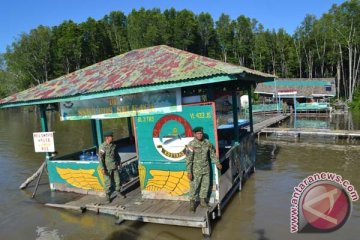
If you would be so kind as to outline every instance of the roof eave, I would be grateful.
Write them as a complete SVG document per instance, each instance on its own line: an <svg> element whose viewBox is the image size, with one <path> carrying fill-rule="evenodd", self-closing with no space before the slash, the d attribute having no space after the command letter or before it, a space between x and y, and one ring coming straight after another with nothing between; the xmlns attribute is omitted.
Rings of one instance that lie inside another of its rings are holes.
<svg viewBox="0 0 360 240"><path fill-rule="evenodd" d="M26 101L12 102L8 103L0 104L0 108L7 108L27 106L43 104L57 103L62 102L71 101L75 101L115 96L129 94L131 94L148 91L163 90L176 88L193 86L205 84L229 81L235 81L235 80L252 82L256 83L261 82L265 82L274 81L274 76L266 74L256 75L245 71L238 74L226 74L214 76L189 79L173 82L169 82L146 85L124 88L116 89L112 90L93 93L85 93L64 97L43 99Z"/></svg>
<svg viewBox="0 0 360 240"><path fill-rule="evenodd" d="M138 93L146 91L164 90L169 89L181 87L193 86L197 85L213 83L226 81L237 80L236 76L232 75L222 75L211 77L188 79L182 81L161 83L149 85L124 88L116 89L112 90L93 93L86 93L80 94L64 97L43 99L37 100L26 101L12 102L8 103L0 104L0 108L8 108L15 107L28 106L42 104L46 104L62 102L71 101L77 101L90 99L94 99L104 97L108 97L121 95Z"/></svg>

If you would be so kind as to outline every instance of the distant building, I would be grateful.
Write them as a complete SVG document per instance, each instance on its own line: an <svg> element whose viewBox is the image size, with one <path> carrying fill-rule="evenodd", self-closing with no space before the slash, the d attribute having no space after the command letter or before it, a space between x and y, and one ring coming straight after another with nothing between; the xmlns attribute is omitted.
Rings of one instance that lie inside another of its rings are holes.
<svg viewBox="0 0 360 240"><path fill-rule="evenodd" d="M273 82L269 82L259 83L255 89L255 93L257 93L264 97L274 98L280 95L282 99L283 98L293 98L294 93L296 93L296 98L298 102L305 102L309 99L319 100L320 99L327 99L336 96L335 82L335 78L315 78L311 79L299 78L278 78ZM291 93L291 97L290 95L286 97L287 92Z"/></svg>
<svg viewBox="0 0 360 240"><path fill-rule="evenodd" d="M286 103L285 111L289 111L288 105L289 107L296 109L297 112L304 112L323 111L328 112L332 110L329 103L329 99L336 96L335 82L335 78L316 78L312 79L298 78L279 78L272 82L264 82L257 85L255 92L260 95L259 102L261 103L253 105L253 112L259 112L278 111L282 109L282 105ZM296 100L296 107L294 103Z"/></svg>

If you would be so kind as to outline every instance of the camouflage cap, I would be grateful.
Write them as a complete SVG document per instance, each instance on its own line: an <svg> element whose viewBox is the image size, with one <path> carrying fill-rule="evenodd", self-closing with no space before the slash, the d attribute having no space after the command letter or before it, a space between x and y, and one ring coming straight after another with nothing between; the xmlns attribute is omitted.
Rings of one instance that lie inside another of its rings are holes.
<svg viewBox="0 0 360 240"><path fill-rule="evenodd" d="M113 132L109 130L107 131L105 131L103 135L104 137L113 136Z"/></svg>
<svg viewBox="0 0 360 240"><path fill-rule="evenodd" d="M195 127L193 130L194 133L198 132L202 132L203 134L203 127Z"/></svg>

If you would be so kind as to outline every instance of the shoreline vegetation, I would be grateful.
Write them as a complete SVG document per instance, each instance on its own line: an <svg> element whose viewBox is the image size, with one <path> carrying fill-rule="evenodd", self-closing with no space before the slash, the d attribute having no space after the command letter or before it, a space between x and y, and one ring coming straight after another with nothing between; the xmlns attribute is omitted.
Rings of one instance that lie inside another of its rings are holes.
<svg viewBox="0 0 360 240"><path fill-rule="evenodd" d="M77 23L67 20L57 26L49 27L41 25L27 33L21 33L17 39L7 48L6 52L0 55L0 98L4 97L31 87L48 81L112 57L135 49L163 44L230 63L241 65L246 67L286 78L318 78L335 77L336 91L337 98L349 104L352 109L360 110L359 70L360 66L360 0L351 0L338 5L334 4L331 8L318 19L312 15L306 15L292 36L283 29L265 29L261 23L254 19L241 15L234 19L224 13L216 20L208 13L196 14L188 10L177 10L173 8L162 11L158 8L133 10L127 15L120 11L113 11L98 20L89 17L85 22Z"/></svg>

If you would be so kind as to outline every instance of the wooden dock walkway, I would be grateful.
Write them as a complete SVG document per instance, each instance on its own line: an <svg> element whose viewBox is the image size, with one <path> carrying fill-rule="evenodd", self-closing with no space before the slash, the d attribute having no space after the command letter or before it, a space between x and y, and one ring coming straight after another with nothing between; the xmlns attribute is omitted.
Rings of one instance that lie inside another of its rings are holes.
<svg viewBox="0 0 360 240"><path fill-rule="evenodd" d="M300 148L298 147L311 148L317 148L315 149L323 148L327 148L333 150L341 151L350 150L355 150L359 151L360 150L359 145L349 144L337 144L333 142L324 143L318 142L307 142L309 141L302 142L298 141L295 139L292 141L281 139L273 140L269 140L263 139L260 141L261 145L269 145L274 147L274 145L278 146L293 147Z"/></svg>
<svg viewBox="0 0 360 240"><path fill-rule="evenodd" d="M289 135L299 137L302 135L319 136L330 136L334 137L351 138L360 138L360 131L337 130L323 129L301 128L263 128L260 133L274 133L278 135Z"/></svg>
<svg viewBox="0 0 360 240"><path fill-rule="evenodd" d="M263 129L268 127L272 125L282 121L286 119L292 115L290 114L282 115L281 113L281 115L277 115L268 119L265 120L259 123L255 124L254 125L253 130L254 128L254 133L258 133Z"/></svg>
<svg viewBox="0 0 360 240"><path fill-rule="evenodd" d="M132 220L152 223L156 223L173 225L202 228L203 235L211 235L210 216L216 207L215 205L208 209L197 206L195 213L189 211L189 201L180 201L153 199L142 199L141 194L140 187L137 188L127 193L125 199L118 197L114 197L111 203L107 203L105 197L103 197L92 195L87 195L73 201L62 204L45 204L46 206L65 209L75 210L83 212L90 211L112 215L116 217L118 224L126 220Z"/></svg>

